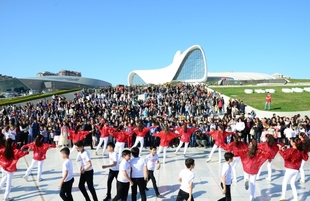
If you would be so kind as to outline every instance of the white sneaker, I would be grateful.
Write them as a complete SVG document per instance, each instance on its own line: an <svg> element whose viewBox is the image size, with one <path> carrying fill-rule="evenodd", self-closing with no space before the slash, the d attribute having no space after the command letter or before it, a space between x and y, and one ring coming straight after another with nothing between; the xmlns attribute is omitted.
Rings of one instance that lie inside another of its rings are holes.
<svg viewBox="0 0 310 201"><path fill-rule="evenodd" d="M261 178L258 177L256 177L256 181L257 181Z"/></svg>
<svg viewBox="0 0 310 201"><path fill-rule="evenodd" d="M232 181L233 183L237 183L237 179L233 179Z"/></svg>
<svg viewBox="0 0 310 201"><path fill-rule="evenodd" d="M299 182L303 184L305 183L305 180L300 180Z"/></svg>
<svg viewBox="0 0 310 201"><path fill-rule="evenodd" d="M248 190L249 188L249 181L247 181L249 180L245 181L245 190Z"/></svg>
<svg viewBox="0 0 310 201"><path fill-rule="evenodd" d="M283 197L281 197L279 201L284 201L287 200Z"/></svg>
<svg viewBox="0 0 310 201"><path fill-rule="evenodd" d="M24 178L28 183L28 176L25 175L21 178Z"/></svg>
<svg viewBox="0 0 310 201"><path fill-rule="evenodd" d="M269 182L271 182L271 178L266 177L268 178L265 179Z"/></svg>
<svg viewBox="0 0 310 201"><path fill-rule="evenodd" d="M43 181L45 179L39 178L38 181L39 182Z"/></svg>
<svg viewBox="0 0 310 201"><path fill-rule="evenodd" d="M206 161L207 163L211 161L211 159L207 159Z"/></svg>

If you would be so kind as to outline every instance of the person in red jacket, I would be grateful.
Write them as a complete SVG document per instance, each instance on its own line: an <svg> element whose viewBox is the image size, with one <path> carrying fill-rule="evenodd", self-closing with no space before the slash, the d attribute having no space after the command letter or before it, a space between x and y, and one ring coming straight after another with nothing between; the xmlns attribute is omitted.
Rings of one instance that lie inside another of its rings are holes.
<svg viewBox="0 0 310 201"><path fill-rule="evenodd" d="M33 150L33 158L31 164L28 168L24 176L22 177L27 181L28 181L28 177L35 164L38 163L37 181L42 181L43 179L41 178L44 160L46 159L46 153L49 148L55 148L56 146L55 144L51 144L43 143L43 136L41 135L37 135L34 142L28 144L23 146L21 149L27 149L28 147L28 151Z"/></svg>
<svg viewBox="0 0 310 201"><path fill-rule="evenodd" d="M115 128L111 127L109 127L107 122L101 122L99 126L98 124L97 127L100 132L100 137L99 142L96 149L96 155L98 155L98 152L103 142L103 148L102 155L104 155L107 145L108 141L108 138L111 132L115 130Z"/></svg>
<svg viewBox="0 0 310 201"><path fill-rule="evenodd" d="M71 154L73 154L71 153L77 149L75 148L74 144L77 142L81 140L83 141L86 137L91 131L83 131L82 127L80 124L76 126L74 130L68 130L69 134L70 132L69 139L73 141L73 147L71 148L70 153Z"/></svg>
<svg viewBox="0 0 310 201"><path fill-rule="evenodd" d="M298 135L301 140L304 152L306 153L304 154L308 154L310 151L310 142L309 138L307 134L303 132L302 132ZM305 183L305 176L304 167L306 160L303 159L299 170L300 174L300 183Z"/></svg>
<svg viewBox="0 0 310 201"><path fill-rule="evenodd" d="M261 166L257 175L256 180L259 180L259 178L262 168L265 163L267 163L268 176L267 176L266 180L270 182L271 182L272 167L271 166L274 159L279 150L279 149L275 140L274 136L270 134L268 134L264 137L266 138L266 142L260 143L259 145L261 149L265 150L265 151L270 153L270 158Z"/></svg>
<svg viewBox="0 0 310 201"><path fill-rule="evenodd" d="M164 130L160 132L153 134L154 137L159 137L160 139L160 143L158 153L157 151L158 157L161 152L163 149L163 163L165 163L166 157L166 151L170 141L175 138L180 136L180 135L170 131L169 130L168 124L167 124L164 125Z"/></svg>
<svg viewBox="0 0 310 201"><path fill-rule="evenodd" d="M210 135L214 140L215 142L213 147L206 162L210 162L213 154L215 152L216 148L220 148L218 149L219 155L219 164L221 161L221 150L220 146L225 143L224 142L227 136L234 134L236 132L229 132L225 131L225 129L223 125L221 125L220 127L219 125L219 130L210 129L212 131L204 133Z"/></svg>
<svg viewBox="0 0 310 201"><path fill-rule="evenodd" d="M123 130L123 126L121 124L117 130L112 132L111 134L115 139L116 140L115 147L115 152L118 152L118 159L120 159L122 155L122 151L124 150L125 144L127 142L128 136L132 134L135 131L129 132L127 132Z"/></svg>
<svg viewBox="0 0 310 201"><path fill-rule="evenodd" d="M193 133L200 128L188 128L186 123L184 123L182 127L178 127L173 129L176 130L179 134L181 137L179 145L176 150L175 152L177 155L178 150L182 147L183 144L185 144L184 146L184 150L183 155L185 156L189 144L190 138L192 134Z"/></svg>
<svg viewBox="0 0 310 201"><path fill-rule="evenodd" d="M284 167L286 168L285 173L282 184L282 191L280 201L282 200L286 200L285 197L287 186L288 181L290 181L290 183L293 193L294 201L298 201L298 197L297 190L295 184L296 179L298 175L302 160L308 160L308 155L304 152L302 144L302 141L298 138L291 138L290 140L291 148L285 148L287 147L279 144L279 146L278 144L280 150L279 151L280 155L283 157L284 161Z"/></svg>
<svg viewBox="0 0 310 201"><path fill-rule="evenodd" d="M253 138L250 143L250 144L249 148L235 150L235 154L236 152L240 156L244 172L245 189L248 190L250 187L250 201L254 201L255 188L256 176L262 164L269 158L270 158L270 154L259 147L255 138Z"/></svg>
<svg viewBox="0 0 310 201"><path fill-rule="evenodd" d="M2 187L6 184L3 200L7 201L8 200L13 200L9 198L9 197L11 189L12 181L14 173L17 169L16 165L19 159L29 153L28 151L25 152L21 150L15 149L13 145L14 141L10 138L9 137L6 141L5 146L4 148L0 149L0 156L1 156L0 160L0 164L3 175L0 183L0 187Z"/></svg>
<svg viewBox="0 0 310 201"><path fill-rule="evenodd" d="M134 145L130 148L137 146L140 141L140 152L139 152L141 155L142 151L142 150L144 146L144 138L148 132L149 132L151 128L154 128L152 127L143 127L143 125L141 121L138 126L139 127L137 127L133 129L134 133L136 133L136 139Z"/></svg>
<svg viewBox="0 0 310 201"><path fill-rule="evenodd" d="M231 164L232 170L232 176L233 182L237 182L236 169L237 164L241 161L239 154L238 156L238 151L235 150L242 149L246 149L248 148L248 144L243 142L238 134L233 134L232 137L232 142L231 142L228 144L222 143L224 144L220 145L223 149L234 154L233 160Z"/></svg>

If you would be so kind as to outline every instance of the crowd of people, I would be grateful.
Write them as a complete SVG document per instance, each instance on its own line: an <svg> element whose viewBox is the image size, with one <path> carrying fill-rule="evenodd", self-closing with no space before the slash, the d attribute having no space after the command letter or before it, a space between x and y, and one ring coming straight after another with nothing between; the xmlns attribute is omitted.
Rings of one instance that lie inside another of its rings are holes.
<svg viewBox="0 0 310 201"><path fill-rule="evenodd" d="M138 156L135 150L133 156L139 157L145 147L155 148L159 146L157 151L158 157L163 150L163 163L165 163L167 146L176 147L175 154L184 145L184 157L188 147L213 147L207 162L212 159L212 155L216 148L223 149L235 154L231 163L232 168L239 159L247 163L261 161L257 164L263 165L266 160L270 163L273 157L258 150L253 148L252 157L248 157L249 147L259 147L270 140L270 135L280 147L280 154L286 161L288 156L281 151L290 146L294 148L292 140L299 139L305 140L310 133L310 119L306 116L296 115L292 117L283 117L275 115L271 118L257 117L254 111L245 113L245 105L242 100L231 99L227 101L218 93L209 89L204 85L178 84L180 85L168 85L143 87L137 86L130 87L124 86L103 88L94 90L84 90L75 94L71 99L67 99L63 96L53 96L51 100L40 100L37 104L29 103L22 105L12 105L0 107L0 126L3 136L2 148L13 149L16 156L21 157L27 154L30 149L34 150L38 147L45 145L44 152L51 147L71 147L70 151L63 151L64 158L76 149L79 153L78 161L80 156L82 147L89 146L91 150L95 150L95 154L105 154L106 146L110 155L109 149L115 148L117 155L117 161L128 156L125 147L132 148L139 145ZM26 179L35 163L39 164L38 180L40 180L40 170L43 164L45 153L40 158L35 158L25 174ZM2 172L7 173L3 175L1 185L5 183L4 179L13 177L8 170L3 169L5 159L0 157ZM255 179L247 175L244 180L250 181L251 199L254 199L254 195ZM299 144L295 142L295 149L302 150L303 154L307 152L306 148L300 148ZM87 165L91 158L89 154L83 162L82 168ZM233 142L243 143L240 149L230 145ZM80 180L81 190L87 201L86 192L82 187L87 180L83 184ZM9 188L7 187L4 199L8 199ZM159 197L159 192L155 183L154 188ZM233 181L237 180L233 169ZM301 182L305 182L304 174L301 178ZM97 199L92 190L93 200ZM112 196L107 193L107 201ZM256 176L260 167L254 171ZM65 182L72 182L72 178L67 181L65 177ZM122 168L128 168L127 162ZM285 179L291 179L290 173ZM193 168L193 162L188 166ZM111 142L115 144L108 147ZM248 175L255 174L250 171ZM247 168L243 166L245 173ZM17 163L18 158L13 160ZM10 182L6 182L9 187ZM61 196L64 197L63 190Z"/></svg>

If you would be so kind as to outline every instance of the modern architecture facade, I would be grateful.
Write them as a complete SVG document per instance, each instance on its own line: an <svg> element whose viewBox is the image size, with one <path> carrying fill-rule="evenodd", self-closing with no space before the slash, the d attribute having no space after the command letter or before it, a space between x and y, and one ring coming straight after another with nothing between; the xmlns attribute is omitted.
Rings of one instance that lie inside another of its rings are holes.
<svg viewBox="0 0 310 201"><path fill-rule="evenodd" d="M37 74L37 77L23 78L15 78L10 76L6 76L0 75L0 92L11 92L24 93L30 90L39 92L46 91L53 91L69 89L78 88L91 88L108 87L113 85L108 82L102 80L82 77L80 72L62 70L58 73L43 72ZM75 76L68 76L73 75Z"/></svg>
<svg viewBox="0 0 310 201"><path fill-rule="evenodd" d="M136 70L129 73L128 78L128 84L131 85L160 84L163 84L169 82L175 81L188 82L202 82L206 81L207 77L207 64L205 55L202 48L198 45L194 45L182 53L181 51L177 51L174 57L172 64L164 68L159 69L145 70Z"/></svg>

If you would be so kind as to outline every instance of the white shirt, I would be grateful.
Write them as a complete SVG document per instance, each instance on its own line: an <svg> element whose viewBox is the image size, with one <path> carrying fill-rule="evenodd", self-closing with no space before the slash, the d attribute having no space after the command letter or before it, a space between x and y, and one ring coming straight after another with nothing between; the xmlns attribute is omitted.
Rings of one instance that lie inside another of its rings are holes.
<svg viewBox="0 0 310 201"><path fill-rule="evenodd" d="M84 170L84 168L88 163L91 159L90 153L86 150L85 150L81 153L80 151L78 155L78 160L82 161L81 162L82 167ZM92 166L88 168L87 171L89 171L93 169Z"/></svg>
<svg viewBox="0 0 310 201"><path fill-rule="evenodd" d="M234 129L236 129L238 131L243 131L245 128L245 124L242 120L241 122L238 121L235 125Z"/></svg>
<svg viewBox="0 0 310 201"><path fill-rule="evenodd" d="M185 192L189 193L190 185L191 182L193 182L195 176L193 172L187 169L183 169L179 174L179 178L181 178L181 184L180 189L184 191Z"/></svg>
<svg viewBox="0 0 310 201"><path fill-rule="evenodd" d="M231 165L225 162L223 165L222 170L222 176L225 176L226 178L226 185L231 185L231 180L232 182L231 176L231 172L232 170Z"/></svg>
<svg viewBox="0 0 310 201"><path fill-rule="evenodd" d="M114 162L116 162L116 166L111 167L110 169L114 171L119 171L119 165L118 154L115 152L111 153L109 153L109 161L110 165L114 164Z"/></svg>
<svg viewBox="0 0 310 201"><path fill-rule="evenodd" d="M72 161L69 159L68 159L64 161L62 167L62 175L64 176L66 171L68 171L67 177L65 178L64 182L66 182L70 181L73 177L73 168Z"/></svg>
<svg viewBox="0 0 310 201"><path fill-rule="evenodd" d="M128 183L130 181L126 180L128 179L124 177L123 172L123 171L127 171L126 172L129 178L130 176L131 168L130 163L123 159L119 165L119 172L117 178L117 180L124 183Z"/></svg>
<svg viewBox="0 0 310 201"><path fill-rule="evenodd" d="M150 170L154 171L156 166L156 162L157 164L159 160L158 158L158 154L155 153L154 157L152 154L148 154L150 155L146 156L145 161L147 164L147 169Z"/></svg>
<svg viewBox="0 0 310 201"><path fill-rule="evenodd" d="M139 157L135 157L130 160L130 163L132 170L131 178L144 178L144 167L147 165L145 159Z"/></svg>

